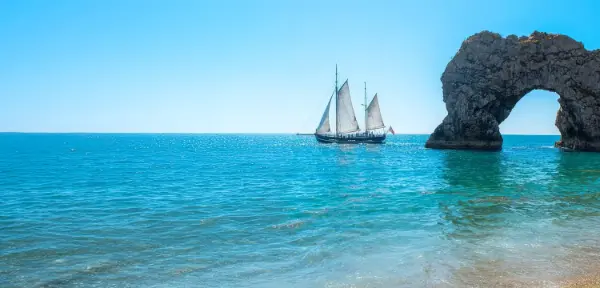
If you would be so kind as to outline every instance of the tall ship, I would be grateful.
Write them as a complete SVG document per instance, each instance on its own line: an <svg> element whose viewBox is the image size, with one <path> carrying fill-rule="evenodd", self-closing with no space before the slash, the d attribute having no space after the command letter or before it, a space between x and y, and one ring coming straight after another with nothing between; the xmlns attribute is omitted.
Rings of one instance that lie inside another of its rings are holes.
<svg viewBox="0 0 600 288"><path fill-rule="evenodd" d="M365 109L364 130L361 130L357 121L351 99L348 81L347 79L338 90L338 73L336 64L335 89L330 98L316 130L314 134L318 142L325 143L373 143L378 144L384 142L388 132L394 133L392 128L387 129L383 121L378 100L377 94L375 94L370 103L367 105L366 81L365 84L365 102L363 105ZM330 117L330 106L335 95L335 130L331 132Z"/></svg>

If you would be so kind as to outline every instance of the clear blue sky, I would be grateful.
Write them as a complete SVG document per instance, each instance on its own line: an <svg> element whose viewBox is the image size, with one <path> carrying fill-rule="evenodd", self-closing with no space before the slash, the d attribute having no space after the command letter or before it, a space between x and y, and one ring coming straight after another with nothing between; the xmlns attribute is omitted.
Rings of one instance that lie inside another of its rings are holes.
<svg viewBox="0 0 600 288"><path fill-rule="evenodd" d="M87 132L295 132L314 131L333 88L335 63L339 64L340 78L348 78L356 109L362 101L363 81L367 81L370 96L378 91L385 122L400 133L431 133L446 114L442 98L440 76L448 62L466 37L482 30L489 30L503 34L529 35L534 30L568 34L590 49L600 49L599 25L600 1L463 1L423 0L357 1L287 0L251 1L211 0L191 1L114 0L64 1L0 0L0 131ZM556 93L534 91L524 98L501 128L503 133L540 134L557 133L554 123L558 106Z"/></svg>

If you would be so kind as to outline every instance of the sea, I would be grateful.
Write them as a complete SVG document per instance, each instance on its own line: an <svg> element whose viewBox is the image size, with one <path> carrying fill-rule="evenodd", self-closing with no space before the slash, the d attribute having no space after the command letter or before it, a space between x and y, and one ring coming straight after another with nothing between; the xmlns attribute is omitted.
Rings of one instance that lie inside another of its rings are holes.
<svg viewBox="0 0 600 288"><path fill-rule="evenodd" d="M502 152L485 152L425 149L426 135L389 135L385 145L353 145L319 144L310 136L263 134L40 134L0 133L0 287L398 287L557 287L566 280L600 270L600 153L562 152L552 146L559 136L527 136L505 135Z"/></svg>

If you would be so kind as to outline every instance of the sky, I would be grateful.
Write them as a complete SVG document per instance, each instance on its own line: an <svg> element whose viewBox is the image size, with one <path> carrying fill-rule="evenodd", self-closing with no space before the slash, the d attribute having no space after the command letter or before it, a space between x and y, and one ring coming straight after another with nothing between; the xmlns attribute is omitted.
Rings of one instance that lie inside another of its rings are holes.
<svg viewBox="0 0 600 288"><path fill-rule="evenodd" d="M344 1L330 0L170 0L69 0L0 0L0 131L17 132L279 133L314 132L333 89L337 63L340 81L348 79L359 123L362 119L363 85L366 80L369 97L378 94L384 121L398 133L430 134L446 115L440 78L448 62L467 37L484 29L502 34L530 35L534 30L566 34L583 43L587 49L600 49L597 16L600 12L600 1L511 0L502 1L430 0L407 1L397 0ZM554 124L558 106L558 94L534 90L520 101L507 120L501 124L501 132L509 134L559 134Z"/></svg>

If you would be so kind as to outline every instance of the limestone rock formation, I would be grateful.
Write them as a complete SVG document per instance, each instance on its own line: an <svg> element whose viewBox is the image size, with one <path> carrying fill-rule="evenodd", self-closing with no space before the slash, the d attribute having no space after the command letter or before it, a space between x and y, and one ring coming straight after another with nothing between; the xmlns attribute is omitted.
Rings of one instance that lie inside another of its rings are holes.
<svg viewBox="0 0 600 288"><path fill-rule="evenodd" d="M431 135L426 144L427 148L501 150L503 140L499 130L499 124L505 120L520 99L532 90L539 89L556 92L559 96L560 107L555 123L561 134L561 138L555 145L560 147L583 151L600 151L600 50L589 51L584 48L583 44L572 39L568 36L535 32L528 37L519 37L512 35L505 38L495 33L484 31L470 37L463 42L459 50L447 66L441 78L443 91L443 98L448 114Z"/></svg>

